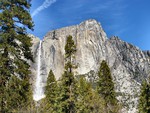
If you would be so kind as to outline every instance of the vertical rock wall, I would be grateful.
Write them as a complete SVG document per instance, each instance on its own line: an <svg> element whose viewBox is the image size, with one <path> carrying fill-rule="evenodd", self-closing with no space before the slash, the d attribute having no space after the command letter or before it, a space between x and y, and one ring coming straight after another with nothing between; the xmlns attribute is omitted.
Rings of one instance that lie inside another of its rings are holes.
<svg viewBox="0 0 150 113"><path fill-rule="evenodd" d="M43 83L45 83L48 74L51 68L58 80L60 78L64 70L64 66L65 60L64 61L65 53L64 49L66 41L66 37L70 35L72 36L76 44L77 48L77 52L76 52L74 61L78 67L78 68L74 70L75 75L86 74L92 71L96 74L102 60L106 60L110 66L114 82L115 82L115 88L118 95L118 99L123 103L124 108L122 112L125 113L137 113L137 108L136 110L138 97L141 81L145 78L149 76L150 64L150 56L149 51L145 52L142 51L138 48L128 43L121 40L117 37L113 37L110 39L108 39L100 24L96 20L90 19L79 24L79 25L67 27L48 32L44 38L42 42L42 63L41 70L43 77ZM32 50L34 54L36 60L36 56L37 46L39 42L38 38L33 38L33 45ZM33 64L31 64L31 68L33 75L36 75L36 62ZM94 76L90 74L89 78Z"/></svg>

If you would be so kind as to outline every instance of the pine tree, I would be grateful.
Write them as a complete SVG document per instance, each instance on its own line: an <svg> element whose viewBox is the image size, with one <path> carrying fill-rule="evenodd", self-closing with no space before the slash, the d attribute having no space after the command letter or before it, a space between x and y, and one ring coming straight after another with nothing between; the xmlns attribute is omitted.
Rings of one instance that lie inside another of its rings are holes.
<svg viewBox="0 0 150 113"><path fill-rule="evenodd" d="M149 81L144 80L141 86L141 90L140 94L138 107L139 113L150 113L150 79L149 77Z"/></svg>
<svg viewBox="0 0 150 113"><path fill-rule="evenodd" d="M59 94L58 93L59 89L58 91L58 87L57 82L53 73L51 69L50 71L47 79L47 84L45 90L46 98L44 99L48 102L46 103L50 105L46 105L51 107L47 108L50 109L53 113L56 112L57 113L57 109L58 103L57 104L58 100L57 102L58 98L57 100Z"/></svg>
<svg viewBox="0 0 150 113"><path fill-rule="evenodd" d="M53 73L51 69L50 71L47 79L47 84L45 90L46 98L51 102L49 103L54 103L55 99L54 101L55 95L55 94L57 87L57 82Z"/></svg>
<svg viewBox="0 0 150 113"><path fill-rule="evenodd" d="M15 76L12 76L9 81L8 83L7 92L7 104L8 104L7 106L8 110L12 112L12 111L15 112L16 112L20 110L25 110L30 109L27 107L31 107L29 105L31 101L31 100L30 96L27 95L31 95L30 92L31 94L31 89L29 89L30 84L29 83L27 80L21 80Z"/></svg>
<svg viewBox="0 0 150 113"><path fill-rule="evenodd" d="M72 71L73 67L74 69L75 67L72 62L74 54L76 51L76 47L72 38L72 36L68 36L66 41L65 50L65 57L66 55L65 59L66 61L65 66L65 70L63 76L62 74L61 83L61 101L62 105L61 103L62 112L65 113L74 113L75 111L75 104L76 96L75 98L76 85L76 81L74 77L74 75Z"/></svg>
<svg viewBox="0 0 150 113"><path fill-rule="evenodd" d="M116 113L118 110L117 101L115 92L114 87L114 85L111 74L110 69L107 64L106 61L103 60L100 67L98 74L99 80L98 78L97 86L97 90L100 95L105 101L106 112L110 113L108 112Z"/></svg>
<svg viewBox="0 0 150 113"><path fill-rule="evenodd" d="M16 76L16 77L24 82L25 81L29 81L29 77L27 76L30 74L29 67L29 63L28 65L27 60L33 61L33 59L30 48L32 46L31 39L27 34L27 29L33 29L33 23L31 17L29 13L30 4L29 0L0 0L0 57L1 61L0 66L0 78L1 78L0 82L1 86L0 87L1 91L0 94L1 112L4 113L8 111L4 111L9 107L7 100L8 97L6 97L7 93L6 90L7 92L8 83L12 76ZM30 89L28 85L25 85L26 89ZM28 95L23 95L26 96Z"/></svg>
<svg viewBox="0 0 150 113"><path fill-rule="evenodd" d="M77 113L104 113L104 101L94 89L93 91L91 84L87 82L85 78L84 77L80 77L78 84L78 99L77 99L78 101L76 103L77 109Z"/></svg>

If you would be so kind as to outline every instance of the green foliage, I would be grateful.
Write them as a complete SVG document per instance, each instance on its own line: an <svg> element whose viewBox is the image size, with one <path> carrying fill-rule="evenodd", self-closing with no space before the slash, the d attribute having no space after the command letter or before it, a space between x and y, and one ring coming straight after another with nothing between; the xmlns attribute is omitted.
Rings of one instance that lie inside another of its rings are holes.
<svg viewBox="0 0 150 113"><path fill-rule="evenodd" d="M114 89L114 85L111 74L110 69L107 64L106 61L103 60L100 67L98 74L99 80L98 78L97 86L97 90L101 97L105 100L105 105L107 113L108 112L116 113L117 111L115 110L118 110L117 102L118 102L116 98L116 94Z"/></svg>
<svg viewBox="0 0 150 113"><path fill-rule="evenodd" d="M78 90L77 88L78 94L78 98L77 96L78 100L77 98L78 101L76 103L77 113L104 113L104 101L99 95L96 91L93 90L91 84L87 82L85 78L83 77L81 77L78 83Z"/></svg>
<svg viewBox="0 0 150 113"><path fill-rule="evenodd" d="M45 101L47 101L45 106L45 110L46 110L50 111L51 109L51 112L55 113L56 112L57 113L57 108L59 104L58 101L59 94L59 90L58 87L57 82L53 73L51 69L50 71L47 79L47 83L45 91L46 96Z"/></svg>
<svg viewBox="0 0 150 113"><path fill-rule="evenodd" d="M150 113L150 78L149 81L145 81L147 80L143 81L143 82L141 86L141 90L140 94L138 107L139 113Z"/></svg>
<svg viewBox="0 0 150 113"><path fill-rule="evenodd" d="M65 56L66 63L65 66L65 70L70 72L71 73L73 68L77 68L77 66L75 66L72 62L72 61L74 57L74 55L76 51L76 46L72 38L73 37L69 35L66 40L65 50L65 54L66 58Z"/></svg>
<svg viewBox="0 0 150 113"><path fill-rule="evenodd" d="M57 82L53 73L52 70L50 70L47 80L46 90L45 93L48 98L49 99L53 99L54 96L55 98L55 92L57 88ZM53 100L51 100L49 101L53 102ZM54 93L54 94L53 95L53 93Z"/></svg>
<svg viewBox="0 0 150 113"><path fill-rule="evenodd" d="M1 84L0 89L1 89L0 94L1 101L0 104L0 109L2 113L8 112L7 109L15 109L14 105L15 106L22 106L21 102L27 102L27 100L31 100L27 97L30 95L31 96L29 81L28 75L30 74L29 67L27 60L29 60L33 61L33 59L30 48L32 46L31 39L27 34L27 29L33 29L33 23L30 15L29 12L30 5L29 0L0 0L0 57L1 61L0 66L0 79L1 77L0 84ZM9 93L10 91L12 92L12 96L11 97ZM13 84L17 85L14 88L13 85ZM13 88L15 89L11 90L12 86ZM24 94L21 93L24 92ZM15 98L15 100L12 99Z"/></svg>
<svg viewBox="0 0 150 113"><path fill-rule="evenodd" d="M31 45L32 47L31 38L27 34L27 29L33 30L33 24L32 19L29 13L30 5L31 7L30 0L0 0L0 60L1 58L0 67L0 112L2 113L21 112L25 111L26 113L30 112L35 113L33 112L50 113L103 113L107 112L117 113L114 108L116 108L117 101L115 97L114 86L111 75L109 67L105 61L102 62L99 73L98 89L98 93L92 89L91 85L83 78L80 79L78 83L76 79L75 79L73 71L76 67L73 63L74 57L76 50L76 46L72 38L72 36L68 36L66 40L65 51L65 69L63 74L59 82L57 82L53 73L51 70L48 76L46 88L46 98L42 100L41 99L40 108L33 103L32 98L32 94L29 82L29 74L30 74L28 61L30 60L33 61L33 57L31 51ZM112 107L111 111L109 107Z"/></svg>
<svg viewBox="0 0 150 113"><path fill-rule="evenodd" d="M31 93L30 85L28 81L29 80L21 80L15 76L12 76L9 81L7 89L7 108L11 111L18 111L16 110L26 107L26 108L30 107L27 105L30 105L31 95L30 97Z"/></svg>
<svg viewBox="0 0 150 113"><path fill-rule="evenodd" d="M72 71L73 67L74 69L72 62L72 58L76 50L76 47L73 40L72 41L72 36L68 36L66 40L65 51L66 58L65 69L64 74L62 76L60 86L61 91L60 96L60 102L62 110L61 112L68 113L74 113L75 109L75 104L76 98L75 94L76 90L76 81L74 77L74 75Z"/></svg>
<svg viewBox="0 0 150 113"><path fill-rule="evenodd" d="M65 52L66 57L65 58L65 70L62 76L58 82L56 82L54 75L52 71L50 71L47 81L46 92L46 98L41 102L43 102L42 107L44 104L44 109L45 110L41 111L47 113L48 111L54 113L117 113L119 110L117 105L117 101L114 89L114 83L113 83L109 67L105 61L102 62L99 73L99 77L98 86L97 88L98 92L93 89L89 81L88 83L85 78L81 76L81 78L80 76L77 82L77 80L74 76L73 70L75 67L72 62L74 57L72 56L75 54L76 48L71 36L69 36L66 41Z"/></svg>
<svg viewBox="0 0 150 113"><path fill-rule="evenodd" d="M65 48L65 52L66 58L71 58L76 51L76 46L73 40L71 35L70 34L67 38Z"/></svg>
<svg viewBox="0 0 150 113"><path fill-rule="evenodd" d="M15 0L10 1L6 0L2 0L0 6L1 11L0 16L0 39L1 39L0 43L0 47L1 53L0 51L0 56L2 59L3 63L1 63L1 67L5 68L5 70L0 70L1 74L7 76L18 74L22 77L26 76L26 72L28 72L29 65L27 63L24 59L31 60L33 61L33 59L30 48L32 46L31 41L31 39L27 34L26 30L27 28L32 29L32 23L30 15L28 11L30 5L27 1L27 0L22 1L18 0L13 1ZM24 71L18 69L22 69L22 67ZM11 70L8 72L6 71ZM21 65L24 64L23 66Z"/></svg>
<svg viewBox="0 0 150 113"><path fill-rule="evenodd" d="M70 73L68 72L66 70L62 76L60 83L60 103L62 111L60 112L65 113L73 113L71 112L75 111L75 107L76 95L75 97L76 91L76 81L74 77L73 73Z"/></svg>

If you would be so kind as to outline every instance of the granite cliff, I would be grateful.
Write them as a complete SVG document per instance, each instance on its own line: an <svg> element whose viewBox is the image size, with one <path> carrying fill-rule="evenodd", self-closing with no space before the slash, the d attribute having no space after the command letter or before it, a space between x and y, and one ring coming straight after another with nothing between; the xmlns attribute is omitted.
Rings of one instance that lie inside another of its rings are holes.
<svg viewBox="0 0 150 113"><path fill-rule="evenodd" d="M51 68L58 80L60 78L64 70L64 52L65 54L64 48L67 36L70 35L72 36L75 42L77 47L77 51L75 56L74 63L79 67L74 70L75 75L86 75L86 78L96 81L96 77L95 76L102 60L106 60L109 65L115 83L115 87L117 94L118 99L124 107L122 110L122 113L137 113L137 104L140 87L141 81L142 83L143 78L147 78L150 74L150 51L142 51L137 47L121 40L115 36L109 39L108 40L107 36L99 22L95 20L91 19L81 23L78 25L63 28L51 31L46 34L42 41L42 46L41 50L42 54L41 59L41 74L43 77L43 85L46 81L46 78ZM31 63L31 67L33 78L35 78L37 65L36 61L37 57L37 50L39 43L39 39L33 36L32 35L33 41L32 51L34 55L35 63Z"/></svg>

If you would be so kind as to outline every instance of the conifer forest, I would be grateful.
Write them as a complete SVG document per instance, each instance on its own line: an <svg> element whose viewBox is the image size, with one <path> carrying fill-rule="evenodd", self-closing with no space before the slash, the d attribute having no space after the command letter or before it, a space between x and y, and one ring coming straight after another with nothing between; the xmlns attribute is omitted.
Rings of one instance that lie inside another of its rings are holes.
<svg viewBox="0 0 150 113"><path fill-rule="evenodd" d="M34 23L30 14L31 0L0 0L0 113L125 113L122 109L124 108L124 104L119 100L118 96L118 92L116 92L114 79L112 75L111 68L107 60L102 60L97 66L98 70L95 75L96 75L96 80L94 81L89 80L86 75L82 74L76 74L74 70L78 68L78 66L75 62L77 49L77 43L73 38L72 34L66 36L66 40L64 48L64 65L63 74L57 79L52 69L49 70L49 74L47 75L47 79L44 85L44 94L45 96L40 99L35 101L33 97L34 90L32 81L31 77L30 62L34 63L35 62L34 54L31 49L32 45L33 47L32 39L30 36L28 31L34 31ZM150 113L150 78L148 79L143 79L140 88L139 98L137 106L137 113Z"/></svg>

